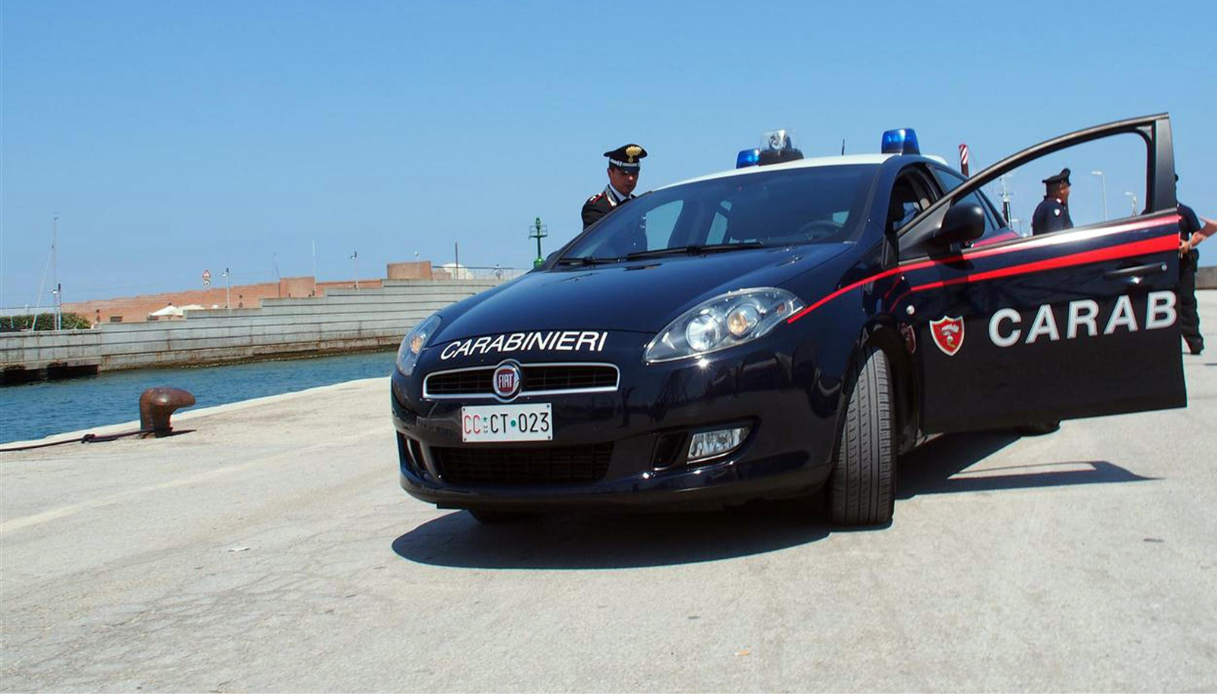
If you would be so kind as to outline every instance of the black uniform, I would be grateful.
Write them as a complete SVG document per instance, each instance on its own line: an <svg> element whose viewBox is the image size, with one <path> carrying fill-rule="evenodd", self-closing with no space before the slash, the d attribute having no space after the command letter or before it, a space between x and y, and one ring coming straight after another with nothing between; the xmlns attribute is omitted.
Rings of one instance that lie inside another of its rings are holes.
<svg viewBox="0 0 1217 694"><path fill-rule="evenodd" d="M610 184L602 192L587 199L582 208L581 215L584 230L621 205L636 197L632 194L624 196L615 191ZM648 155L646 150L637 144L630 143L604 153L610 168L636 175L640 172L640 160Z"/></svg>
<svg viewBox="0 0 1217 694"><path fill-rule="evenodd" d="M637 196L632 195L622 198L618 197L617 193L610 186L606 186L602 192L589 198L582 207L581 216L584 229L621 205Z"/></svg>
<svg viewBox="0 0 1217 694"><path fill-rule="evenodd" d="M1069 214L1068 206L1055 196L1057 185L1069 186L1070 169L1064 168L1060 173L1047 178L1042 181L1048 188L1048 193L1034 211L1032 219L1032 234L1037 235L1073 228L1073 224Z"/></svg>
<svg viewBox="0 0 1217 694"><path fill-rule="evenodd" d="M1032 221L1032 234L1036 235L1068 229L1073 227L1067 205L1053 197L1045 196L1044 200L1039 204L1033 214Z"/></svg>
<svg viewBox="0 0 1217 694"><path fill-rule="evenodd" d="M1179 291L1180 311L1180 322L1183 336L1192 354L1199 354L1203 351L1204 341L1199 328L1199 320L1197 300L1195 294L1195 284L1199 253L1196 249L1192 249L1180 259L1180 287ZM1188 240L1194 232L1203 228L1196 214L1189 206L1179 203L1178 210L1181 217L1179 226L1181 240Z"/></svg>

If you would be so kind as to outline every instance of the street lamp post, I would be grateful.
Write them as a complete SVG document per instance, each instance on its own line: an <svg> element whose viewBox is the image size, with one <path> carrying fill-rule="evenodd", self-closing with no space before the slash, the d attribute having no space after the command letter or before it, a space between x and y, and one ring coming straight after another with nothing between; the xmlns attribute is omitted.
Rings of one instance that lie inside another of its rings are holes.
<svg viewBox="0 0 1217 694"><path fill-rule="evenodd" d="M542 253L541 240L549 235L547 231L548 226L541 223L540 217L536 217L532 225L528 226L529 232L529 238L536 238L537 246L537 257L534 262L534 267L538 267L544 263L544 259Z"/></svg>
<svg viewBox="0 0 1217 694"><path fill-rule="evenodd" d="M1125 192L1124 195L1129 196L1131 200L1131 212L1132 216L1137 216L1138 212L1138 208L1137 197L1135 193L1129 192Z"/></svg>
<svg viewBox="0 0 1217 694"><path fill-rule="evenodd" d="M227 266L222 274L226 281L226 310L229 315L231 315L230 290L231 289L230 276L230 271Z"/></svg>
<svg viewBox="0 0 1217 694"><path fill-rule="evenodd" d="M1104 221L1108 221L1107 203L1104 172L1100 170L1091 171L1092 175L1100 177L1102 191L1103 213L1103 217Z"/></svg>
<svg viewBox="0 0 1217 694"><path fill-rule="evenodd" d="M353 269L355 278L354 283L354 287L357 292L359 290L358 269L357 258L358 260L358 254L356 250L350 257L353 262Z"/></svg>

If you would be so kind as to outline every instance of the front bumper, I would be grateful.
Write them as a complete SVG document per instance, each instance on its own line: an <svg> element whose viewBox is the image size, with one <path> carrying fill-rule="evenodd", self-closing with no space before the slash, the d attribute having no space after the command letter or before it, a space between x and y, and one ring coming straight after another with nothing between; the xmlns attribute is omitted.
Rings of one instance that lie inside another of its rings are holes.
<svg viewBox="0 0 1217 694"><path fill-rule="evenodd" d="M410 379L395 371L392 380L392 408L398 443L401 487L412 496L443 508L538 510L548 509L717 507L754 499L804 495L820 487L829 476L836 430L836 407L825 402L836 398L832 387L816 381L815 369L801 368L791 355L756 350L740 355L648 365L616 361L621 374L618 389L608 392L517 397L514 404L551 403L553 415L553 441L525 443L465 444L460 441L460 406L497 403L496 399L432 400L422 398L422 373ZM722 457L692 464L685 462L691 434L743 424L751 428L741 447ZM576 460L581 474L545 478L525 471L567 464ZM455 462L473 465L456 475ZM482 470L483 477L467 474L469 469Z"/></svg>

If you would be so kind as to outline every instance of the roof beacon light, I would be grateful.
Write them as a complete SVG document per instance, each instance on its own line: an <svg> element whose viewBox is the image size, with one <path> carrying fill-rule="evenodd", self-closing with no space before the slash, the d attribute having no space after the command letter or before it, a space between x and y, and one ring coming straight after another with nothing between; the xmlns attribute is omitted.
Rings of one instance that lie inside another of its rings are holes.
<svg viewBox="0 0 1217 694"><path fill-rule="evenodd" d="M758 164L763 165L774 164L802 159L803 155L800 149L795 144L796 137L793 131L785 129L780 129L763 133L760 141Z"/></svg>
<svg viewBox="0 0 1217 694"><path fill-rule="evenodd" d="M780 129L763 133L761 137L761 148L765 150L791 150L795 149L792 138L792 133L784 129Z"/></svg>
<svg viewBox="0 0 1217 694"><path fill-rule="evenodd" d="M758 165L760 158L760 149L746 149L739 152L737 156L736 168L743 168Z"/></svg>
<svg viewBox="0 0 1217 694"><path fill-rule="evenodd" d="M764 132L761 137L760 148L740 151L737 157L736 168L743 168L751 166L773 164L803 159L802 151L795 146L795 132L784 129Z"/></svg>
<svg viewBox="0 0 1217 694"><path fill-rule="evenodd" d="M885 131L882 137L882 154L920 154L916 132L910 128Z"/></svg>

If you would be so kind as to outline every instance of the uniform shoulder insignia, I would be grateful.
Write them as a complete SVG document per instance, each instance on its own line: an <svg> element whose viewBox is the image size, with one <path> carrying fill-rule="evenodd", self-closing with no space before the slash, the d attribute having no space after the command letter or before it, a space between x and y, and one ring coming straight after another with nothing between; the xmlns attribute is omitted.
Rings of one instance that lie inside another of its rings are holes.
<svg viewBox="0 0 1217 694"><path fill-rule="evenodd" d="M592 196L588 198L587 202L590 203L594 202L605 195L601 192Z"/></svg>

